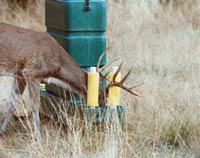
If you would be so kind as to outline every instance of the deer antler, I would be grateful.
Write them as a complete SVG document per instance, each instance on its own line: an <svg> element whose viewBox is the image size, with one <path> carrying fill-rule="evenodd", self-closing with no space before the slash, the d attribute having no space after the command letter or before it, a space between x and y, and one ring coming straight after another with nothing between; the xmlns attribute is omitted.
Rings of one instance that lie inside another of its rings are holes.
<svg viewBox="0 0 200 158"><path fill-rule="evenodd" d="M120 80L122 81L116 81L117 76L118 76L122 69L123 64L123 60L117 70L114 74L111 82L109 76L110 71L109 73L108 71L105 75L102 71L106 69L108 67L114 62L120 59L120 57L117 57L110 61L105 65L103 67L99 68L100 64L101 61L103 57L103 56L108 52L106 51L110 49L110 47L106 49L107 50L103 52L99 58L97 65L97 72L99 72L100 76L105 79L109 81L110 81L108 85L106 88L106 92L108 92L109 88L114 87L112 86L116 86L124 90L133 95L137 96L141 96L141 95L134 91L132 90L142 85L143 83L138 84L130 87L125 86L124 83L127 79L131 73L132 68L128 71L126 75Z"/></svg>
<svg viewBox="0 0 200 158"><path fill-rule="evenodd" d="M137 96L141 96L141 95L134 91L132 90L135 89L137 87L141 86L143 83L138 84L130 87L125 86L124 83L130 75L131 73L132 68L130 69L129 70L126 74L121 80L122 81L116 81L117 76L118 76L121 71L123 64L123 62L121 62L121 63L117 70L114 74L112 81L110 82L109 83L106 89L106 91L110 90L108 89L114 86L120 87L122 89L133 95Z"/></svg>
<svg viewBox="0 0 200 158"><path fill-rule="evenodd" d="M97 68L97 72L99 72L100 76L105 79L109 81L109 78L107 78L109 74L109 72L105 74L102 72L104 70L108 67L114 62L120 59L120 57L117 57L110 61L102 67L100 69L100 64L104 55L108 52L107 51L111 49L111 47L108 47L101 55L98 60L96 70Z"/></svg>
<svg viewBox="0 0 200 158"><path fill-rule="evenodd" d="M98 60L97 65L97 72L100 72L101 74L101 70L102 71L107 67L109 66L114 62L120 59L120 57L117 57L110 61L102 67L100 69L100 64L104 55L108 52L107 51L111 49L111 47L108 47L101 55Z"/></svg>

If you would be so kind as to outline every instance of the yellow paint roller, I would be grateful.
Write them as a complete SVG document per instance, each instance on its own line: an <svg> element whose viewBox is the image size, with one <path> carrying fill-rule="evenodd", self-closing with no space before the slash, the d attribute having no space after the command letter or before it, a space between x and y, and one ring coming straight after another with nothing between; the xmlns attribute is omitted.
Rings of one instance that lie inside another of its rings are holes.
<svg viewBox="0 0 200 158"><path fill-rule="evenodd" d="M98 102L99 90L99 74L100 73L96 72L96 67L91 67L89 72L88 73L88 82L87 86L88 84L87 91L88 89L87 96L87 106L91 107L95 107L98 106Z"/></svg>
<svg viewBox="0 0 200 158"><path fill-rule="evenodd" d="M111 106L115 106L120 105L120 88L115 86L114 86L110 88L109 87L108 100L108 104ZM112 82L113 77L115 72L116 72L118 68L119 67L115 66L112 68L112 72L109 73L110 78L110 82ZM120 81L121 77L121 73L119 72L116 78L116 81Z"/></svg>

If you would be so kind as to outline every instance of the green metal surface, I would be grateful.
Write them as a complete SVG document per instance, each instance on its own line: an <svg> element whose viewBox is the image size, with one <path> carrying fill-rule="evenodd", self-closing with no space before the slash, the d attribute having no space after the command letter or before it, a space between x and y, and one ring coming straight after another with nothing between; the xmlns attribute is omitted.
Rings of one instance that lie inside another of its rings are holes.
<svg viewBox="0 0 200 158"><path fill-rule="evenodd" d="M64 31L72 32L76 31L80 32L81 31L105 31L106 29L106 0L90 0L89 2L90 9L89 11L85 11L86 0L46 0L46 25L48 28L52 28Z"/></svg>

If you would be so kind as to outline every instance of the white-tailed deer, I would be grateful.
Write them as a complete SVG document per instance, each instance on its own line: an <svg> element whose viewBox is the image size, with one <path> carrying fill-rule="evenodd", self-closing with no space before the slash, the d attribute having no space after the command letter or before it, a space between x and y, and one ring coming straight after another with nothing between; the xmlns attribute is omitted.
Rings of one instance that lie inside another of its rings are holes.
<svg viewBox="0 0 200 158"><path fill-rule="evenodd" d="M33 118L34 127L36 136L40 139L39 122L40 93L39 86L41 81L49 77L56 78L66 83L70 84L73 90L78 92L81 95L86 96L86 91L87 75L74 61L70 56L48 33L42 32L38 32L20 28L4 23L0 23L0 69L1 75L11 75L14 77L14 81L12 89L12 93L9 100L8 104L9 108L8 113L3 124L1 128L1 132L4 133L8 124L10 117L11 117L16 98L17 95L22 95L26 86L28 86L28 90L31 106Z"/></svg>
<svg viewBox="0 0 200 158"><path fill-rule="evenodd" d="M40 90L39 88L40 82L45 81L50 77L55 78L64 83L68 84L72 87L72 91L82 96L87 96L87 75L74 61L70 56L48 33L42 32L38 32L26 29L21 28L4 23L0 23L0 75L11 75L14 77L14 81L10 98L8 102L8 112L1 128L2 135L6 130L9 120L12 115L12 113L16 100L16 96L22 95L26 86L28 87L29 97L32 111L34 128L34 132L36 137L40 139L40 123L39 119L40 97ZM113 82L113 84L108 86L118 86L124 89L130 93L132 88L128 89L120 83ZM101 88L100 93L105 93ZM124 81L130 73L123 79ZM136 95L138 94L133 92L132 94Z"/></svg>

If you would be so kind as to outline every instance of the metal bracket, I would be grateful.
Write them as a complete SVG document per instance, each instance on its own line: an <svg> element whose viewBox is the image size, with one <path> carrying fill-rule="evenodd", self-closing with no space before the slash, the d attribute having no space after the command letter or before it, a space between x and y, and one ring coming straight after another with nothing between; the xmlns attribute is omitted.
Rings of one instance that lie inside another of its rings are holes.
<svg viewBox="0 0 200 158"><path fill-rule="evenodd" d="M89 0L86 0L85 5L85 9L84 10L86 11L90 11L91 10L90 5L90 4Z"/></svg>

